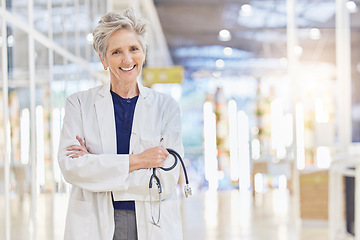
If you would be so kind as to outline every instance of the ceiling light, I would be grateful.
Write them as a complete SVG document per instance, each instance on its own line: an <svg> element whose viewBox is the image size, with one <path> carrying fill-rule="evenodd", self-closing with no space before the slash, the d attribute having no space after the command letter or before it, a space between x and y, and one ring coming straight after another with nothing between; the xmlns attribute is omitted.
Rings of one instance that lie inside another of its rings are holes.
<svg viewBox="0 0 360 240"><path fill-rule="evenodd" d="M90 34L87 34L87 41L91 44L93 41L93 37L92 33L88 33Z"/></svg>
<svg viewBox="0 0 360 240"><path fill-rule="evenodd" d="M319 40L321 37L321 33L319 29L317 28L312 28L309 33L310 35L310 39L315 40Z"/></svg>
<svg viewBox="0 0 360 240"><path fill-rule="evenodd" d="M357 11L357 6L355 2L353 1L347 1L346 4L346 6L350 13L356 13Z"/></svg>
<svg viewBox="0 0 360 240"><path fill-rule="evenodd" d="M288 59L284 57L280 58L279 62L280 60L280 65L285 67L285 65L286 67L288 63Z"/></svg>
<svg viewBox="0 0 360 240"><path fill-rule="evenodd" d="M251 5L247 4L243 4L241 7L240 12L239 10L239 15L244 16L251 16L252 14L252 9Z"/></svg>
<svg viewBox="0 0 360 240"><path fill-rule="evenodd" d="M228 30L224 29L220 31L219 30L218 39L221 41L227 41L231 40L231 34Z"/></svg>
<svg viewBox="0 0 360 240"><path fill-rule="evenodd" d="M232 55L233 51L232 48L228 47L225 47L223 51L223 53L227 56L228 56Z"/></svg>
<svg viewBox="0 0 360 240"><path fill-rule="evenodd" d="M214 72L213 73L213 77L217 78L221 77L222 73L220 71L216 71Z"/></svg>
<svg viewBox="0 0 360 240"><path fill-rule="evenodd" d="M14 37L15 36L11 35L10 36L9 35L7 39L8 45L8 47L13 47L14 43Z"/></svg>
<svg viewBox="0 0 360 240"><path fill-rule="evenodd" d="M223 68L225 64L224 60L220 59L216 60L216 67L219 68Z"/></svg>
<svg viewBox="0 0 360 240"><path fill-rule="evenodd" d="M298 57L302 55L303 50L301 46L295 46L294 49L294 53L297 55L295 56L299 56Z"/></svg>

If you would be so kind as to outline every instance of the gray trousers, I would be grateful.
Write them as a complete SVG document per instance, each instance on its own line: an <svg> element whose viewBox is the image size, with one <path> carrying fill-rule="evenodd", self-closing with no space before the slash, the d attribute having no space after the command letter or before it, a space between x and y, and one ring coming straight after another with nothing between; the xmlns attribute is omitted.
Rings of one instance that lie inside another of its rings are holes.
<svg viewBox="0 0 360 240"><path fill-rule="evenodd" d="M137 240L137 233L136 218L135 211L127 210L120 210L114 209L115 230L113 240Z"/></svg>

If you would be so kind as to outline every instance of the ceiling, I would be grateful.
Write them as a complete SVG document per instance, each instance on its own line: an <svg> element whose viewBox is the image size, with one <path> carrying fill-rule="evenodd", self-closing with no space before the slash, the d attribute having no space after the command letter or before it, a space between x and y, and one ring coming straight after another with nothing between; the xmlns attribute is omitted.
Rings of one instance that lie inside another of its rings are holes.
<svg viewBox="0 0 360 240"><path fill-rule="evenodd" d="M279 66L279 59L286 59L287 54L286 37L286 0L154 0L165 36L175 64L181 64L191 73L206 69L210 71L218 69L215 61L220 58L224 59L225 63L223 71L230 69L244 73L244 70L252 72L260 66L264 69ZM298 34L298 42L302 49L301 61L311 61L335 63L335 0L296 0L296 7ZM360 28L360 11L351 14L351 25L354 30L353 39L358 39L357 32ZM227 29L231 34L231 41L219 41L218 32L223 29ZM310 33L314 33L313 27L319 29L321 37L317 39ZM230 56L223 53L224 47L230 47L234 50ZM243 4L249 4L252 11L246 11ZM357 0L356 5L360 6L360 1Z"/></svg>

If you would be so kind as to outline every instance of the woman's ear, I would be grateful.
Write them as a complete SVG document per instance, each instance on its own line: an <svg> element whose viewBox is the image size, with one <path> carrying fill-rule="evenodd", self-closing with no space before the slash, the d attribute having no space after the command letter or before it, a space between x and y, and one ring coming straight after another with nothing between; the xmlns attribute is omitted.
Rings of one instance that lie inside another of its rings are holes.
<svg viewBox="0 0 360 240"><path fill-rule="evenodd" d="M98 53L99 57L104 68L104 70L107 70L108 67L104 58L103 58L101 53Z"/></svg>
<svg viewBox="0 0 360 240"><path fill-rule="evenodd" d="M146 59L146 48L144 51L144 56L143 65L145 65Z"/></svg>

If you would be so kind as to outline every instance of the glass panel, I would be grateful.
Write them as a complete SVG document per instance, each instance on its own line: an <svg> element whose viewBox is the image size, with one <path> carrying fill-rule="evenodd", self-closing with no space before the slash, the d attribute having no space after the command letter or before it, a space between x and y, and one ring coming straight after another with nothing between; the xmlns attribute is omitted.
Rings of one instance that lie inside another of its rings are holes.
<svg viewBox="0 0 360 240"><path fill-rule="evenodd" d="M30 222L30 210L24 211L20 206L27 206L30 202L30 194L31 188L29 183L31 178L28 174L30 170L29 159L29 150L30 142L29 133L30 129L29 118L29 112L23 109L28 109L29 96L28 81L28 55L27 51L28 41L27 34L20 30L10 25L8 28L8 78L9 89L8 93L9 99L10 135L11 154L10 157L11 164L10 173L10 196L11 222L16 224L11 224L11 236L15 236L21 239L27 238L30 234L29 230Z"/></svg>
<svg viewBox="0 0 360 240"><path fill-rule="evenodd" d="M355 142L360 142L360 96L359 92L360 86L360 10L359 12L360 5L357 3L357 8L353 9L350 13L351 38L351 71L352 87L351 85L352 93L352 141Z"/></svg>
<svg viewBox="0 0 360 240"><path fill-rule="evenodd" d="M336 89L336 80L335 16L335 1L326 0L315 3L311 2L297 2L297 10L299 5L301 10L298 15L297 22L299 26L298 33L298 46L295 47L294 52L298 56L299 62L296 84L296 90L304 109L305 154L305 166L329 167L330 163L330 158L322 156L320 160L321 147L330 153L330 149L335 141L336 132L335 115L336 99L334 93Z"/></svg>
<svg viewBox="0 0 360 240"><path fill-rule="evenodd" d="M6 6L8 11L9 11L18 19L27 23L28 21L28 1L26 0L18 0L14 1L6 1Z"/></svg>
<svg viewBox="0 0 360 240"><path fill-rule="evenodd" d="M62 239L63 236L69 186L64 180L57 163L57 150L62 121L64 113L65 98L71 94L101 84L94 77L77 64L64 59L67 51L84 59L95 69L102 69L97 56L92 49L92 42L87 40L88 35L91 31L94 17L99 15L99 9L89 5L89 1L79 1L79 6L75 7L74 1L62 1L52 1L52 21L54 41L61 46L66 48L64 52L54 52L52 59L49 59L50 50L35 39L35 52L33 61L35 66L35 116L31 116L30 109L29 65L28 34L11 26L7 29L8 33L7 40L8 44L9 102L11 145L11 169L10 173L11 199L10 203L11 215L11 235L21 239L28 239L32 234L33 229L31 184L32 178L30 147L36 145L37 173L37 178L36 217L37 239ZM47 0L34 0L34 25L36 30L46 36L49 30L47 24L50 17L47 12ZM27 0L9 1L8 10L18 19L27 22ZM0 166L3 166L4 141L2 83L0 91ZM4 197L3 167L0 167L0 208L4 209ZM30 144L31 117L35 117L36 126L35 143ZM0 217L0 239L4 231L4 219ZM53 209L53 201L62 202ZM95 55L95 63L88 61ZM1 66L0 64L0 82L2 82ZM0 63L4 62L0 53ZM55 221L56 227L52 226Z"/></svg>
<svg viewBox="0 0 360 240"><path fill-rule="evenodd" d="M4 140L4 112L3 91L3 82L2 65L3 61L2 56L2 51L3 43L1 34L2 32L2 19L0 14L0 84L0 137L0 211L4 213L5 213L4 192L5 194L4 173L4 154L5 149ZM4 238L5 234L5 225L4 218L3 216L0 220L0 238Z"/></svg>
<svg viewBox="0 0 360 240"><path fill-rule="evenodd" d="M50 17L47 10L47 0L34 0L33 10L34 22L33 21L34 27L35 29L46 36L47 36L48 30L48 21Z"/></svg>

